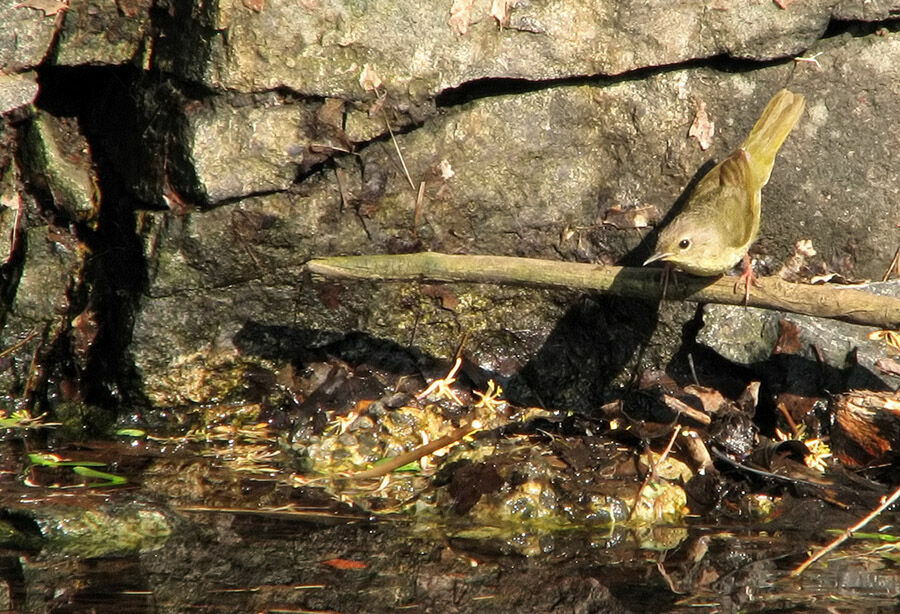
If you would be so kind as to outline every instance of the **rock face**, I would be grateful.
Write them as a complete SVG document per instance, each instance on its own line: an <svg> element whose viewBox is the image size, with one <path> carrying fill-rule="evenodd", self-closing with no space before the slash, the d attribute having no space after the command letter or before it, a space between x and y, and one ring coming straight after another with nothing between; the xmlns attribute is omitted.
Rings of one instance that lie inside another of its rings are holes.
<svg viewBox="0 0 900 614"><path fill-rule="evenodd" d="M897 1L721 2L532 2L504 3L310 0L127 2L101 6L4 0L0 10L0 221L3 226L3 348L29 340L4 360L0 384L11 398L141 402L158 408L245 398L252 393L252 374L363 340L449 357L467 332L466 355L516 395L548 406L590 410L637 368L660 363L681 371L680 330L694 310L679 305L663 309L613 298L514 288L345 283L306 278L302 263L315 256L432 250L636 264L647 254L646 227L627 212L668 211L705 164L720 160L741 142L770 96L784 86L807 96L807 110L782 150L763 196L763 222L755 257L764 271L775 272L789 261L798 241L809 240L817 253L811 271L880 279L896 251L900 168L900 39ZM688 134L703 109L711 132L707 150Z"/></svg>

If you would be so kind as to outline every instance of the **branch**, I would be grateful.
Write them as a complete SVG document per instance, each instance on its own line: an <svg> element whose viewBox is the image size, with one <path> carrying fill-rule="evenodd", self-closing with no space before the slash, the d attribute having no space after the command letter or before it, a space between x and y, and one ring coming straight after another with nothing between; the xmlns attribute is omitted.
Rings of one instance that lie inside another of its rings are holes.
<svg viewBox="0 0 900 614"><path fill-rule="evenodd" d="M309 261L306 268L309 272L327 277L384 281L424 281L505 284L590 290L649 300L659 300L661 292L660 269L629 268L500 256L450 255L430 252L401 255L371 255L323 258ZM835 285L813 285L792 283L773 277L757 278L750 297L749 306L840 320L857 324L886 328L900 328L900 298L874 294L851 287ZM702 303L743 304L743 291L736 291L733 278L700 278L681 274L675 284L669 284L666 299Z"/></svg>

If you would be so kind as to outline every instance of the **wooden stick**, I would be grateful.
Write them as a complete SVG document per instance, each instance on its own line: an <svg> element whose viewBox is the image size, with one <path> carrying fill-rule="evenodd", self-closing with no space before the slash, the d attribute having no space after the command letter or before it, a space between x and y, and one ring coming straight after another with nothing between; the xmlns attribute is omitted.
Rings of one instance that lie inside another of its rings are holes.
<svg viewBox="0 0 900 614"><path fill-rule="evenodd" d="M858 531L862 528L900 498L900 488L897 488L889 497L885 498L879 506L865 517L854 525L848 528L837 538L810 557L802 564L791 573L791 577L796 577L802 574L808 567L827 554L835 549L845 541L853 536L854 532Z"/></svg>
<svg viewBox="0 0 900 614"><path fill-rule="evenodd" d="M660 300L659 269L630 268L501 256L451 255L429 252L411 254L351 256L316 259L307 262L309 272L328 277L385 281L428 281L506 284L591 290L650 300ZM875 294L847 286L798 284L771 277L757 279L749 301L749 306L840 320L858 324L884 328L900 328L900 298ZM696 302L740 305L744 303L743 292L735 292L733 281L726 278L701 278L680 274L678 283L668 287L666 299Z"/></svg>
<svg viewBox="0 0 900 614"><path fill-rule="evenodd" d="M351 479L365 479L383 476L396 470L405 465L418 460L425 456L461 440L465 436L475 431L474 427L466 425L452 430L449 434L417 447L383 462L370 469L339 476Z"/></svg>

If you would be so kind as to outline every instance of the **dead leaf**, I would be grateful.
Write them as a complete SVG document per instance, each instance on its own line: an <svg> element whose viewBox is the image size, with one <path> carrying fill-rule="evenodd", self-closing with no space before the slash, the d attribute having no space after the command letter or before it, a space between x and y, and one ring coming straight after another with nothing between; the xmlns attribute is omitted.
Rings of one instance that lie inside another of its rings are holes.
<svg viewBox="0 0 900 614"><path fill-rule="evenodd" d="M810 423L812 421L816 421L815 414L815 409L820 400L818 397L806 396L788 392L779 393L775 398L775 405L777 410L785 420L790 429L790 436L796 436L798 431L798 425ZM810 431L807 428L807 435ZM814 429L817 433L818 428Z"/></svg>
<svg viewBox="0 0 900 614"><path fill-rule="evenodd" d="M372 68L367 64L365 64L362 70L359 80L361 87L366 91L373 91L377 92L382 86L382 81L373 68Z"/></svg>
<svg viewBox="0 0 900 614"><path fill-rule="evenodd" d="M492 0L492 5L490 14L498 23L501 27L505 27L509 25L509 15L511 9L517 0Z"/></svg>
<svg viewBox="0 0 900 614"><path fill-rule="evenodd" d="M459 305L459 298L446 287L448 286L431 284L422 284L421 291L424 296L440 299L442 308L452 311L455 311Z"/></svg>
<svg viewBox="0 0 900 614"><path fill-rule="evenodd" d="M818 254L817 253L811 240L809 239L799 239L795 244L795 252L804 256L808 257L812 257Z"/></svg>
<svg viewBox="0 0 900 614"><path fill-rule="evenodd" d="M870 466L889 461L900 451L900 402L892 398L893 392L888 392L858 390L833 397L831 408L834 419L831 436L833 448L836 455L843 464L854 467L861 466Z"/></svg>
<svg viewBox="0 0 900 614"><path fill-rule="evenodd" d="M60 12L68 9L69 7L67 2L62 2L55 0L29 0L29 1L15 5L15 8L28 8L42 11L45 16L55 16Z"/></svg>
<svg viewBox="0 0 900 614"><path fill-rule="evenodd" d="M247 8L259 14L263 9L265 4L265 0L242 0L243 5Z"/></svg>
<svg viewBox="0 0 900 614"><path fill-rule="evenodd" d="M654 205L645 205L637 207L625 208L617 205L612 207L604 214L603 223L613 226L619 229L629 229L646 228L655 225L660 219L660 212Z"/></svg>
<svg viewBox="0 0 900 614"><path fill-rule="evenodd" d="M900 377L900 361L884 358L879 360L874 364L879 370L886 374L895 376L896 377Z"/></svg>
<svg viewBox="0 0 900 614"><path fill-rule="evenodd" d="M790 4L791 4L795 1L793 0L774 0L774 2L777 6L783 10L786 10Z"/></svg>
<svg viewBox="0 0 900 614"><path fill-rule="evenodd" d="M127 17L132 18L137 17L142 11L142 6L140 0L116 0L116 5L120 12Z"/></svg>
<svg viewBox="0 0 900 614"><path fill-rule="evenodd" d="M759 381L751 381L744 390L736 401L736 405L746 414L753 415L758 405L761 382Z"/></svg>
<svg viewBox="0 0 900 614"><path fill-rule="evenodd" d="M460 35L465 35L467 31L470 20L470 16L473 0L454 0L450 9L450 16L448 23L453 31Z"/></svg>
<svg viewBox="0 0 900 614"><path fill-rule="evenodd" d="M326 98L322 105L317 112L317 119L320 123L340 129L343 129L345 100L337 98Z"/></svg>
<svg viewBox="0 0 900 614"><path fill-rule="evenodd" d="M354 145L344 130L344 117L345 103L342 99L326 98L316 115L318 141L309 145L309 150L314 153L320 153L328 155L335 151L351 152Z"/></svg>
<svg viewBox="0 0 900 614"><path fill-rule="evenodd" d="M86 360L97 336L100 328L97 318L97 313L93 308L89 307L82 312L72 320L70 338L72 346L72 351L82 360Z"/></svg>
<svg viewBox="0 0 900 614"><path fill-rule="evenodd" d="M729 403L719 391L713 388L697 385L689 385L684 387L684 391L698 398L701 402L704 411L710 414L715 414L724 406L729 405Z"/></svg>
<svg viewBox="0 0 900 614"><path fill-rule="evenodd" d="M878 331L874 331L868 335L868 339L873 340L882 340L889 346L900 352L900 330L880 330Z"/></svg>
<svg viewBox="0 0 900 614"><path fill-rule="evenodd" d="M706 112L706 103L701 101L698 108L693 122L689 131L689 137L696 138L701 149L705 151L711 146L711 140L715 133L715 125L709 118Z"/></svg>
<svg viewBox="0 0 900 614"><path fill-rule="evenodd" d="M813 245L812 241L808 239L800 239L795 244L794 251L792 255L779 270L776 274L779 277L786 280L795 282L808 280L809 277L817 273L824 272L825 268L820 258L816 258L817 252Z"/></svg>
<svg viewBox="0 0 900 614"><path fill-rule="evenodd" d="M343 291L343 287L337 284L324 284L317 287L317 294L320 301L326 308L334 310L341 307L341 295Z"/></svg>
<svg viewBox="0 0 900 614"><path fill-rule="evenodd" d="M721 577L715 570L703 569L700 574L697 584L698 587L707 588L709 587Z"/></svg>
<svg viewBox="0 0 900 614"><path fill-rule="evenodd" d="M863 285L868 283L868 280L851 278L845 276L839 273L827 273L820 275L815 275L809 278L808 284L815 285L829 283L829 284L852 285Z"/></svg>
<svg viewBox="0 0 900 614"><path fill-rule="evenodd" d="M0 263L9 263L18 247L24 210L24 204L20 193L16 191L0 193L0 211L0 220L2 220L8 212L15 211L15 218L12 226L9 240L6 246L7 249L5 253L0 253Z"/></svg>
<svg viewBox="0 0 900 614"><path fill-rule="evenodd" d="M370 106L367 112L368 117L373 117L382 112L386 101L387 95L378 95L376 99Z"/></svg>
<svg viewBox="0 0 900 614"><path fill-rule="evenodd" d="M780 334L774 348L773 353L780 354L797 354L803 347L799 337L799 328L793 323L785 319L779 320Z"/></svg>
<svg viewBox="0 0 900 614"><path fill-rule="evenodd" d="M327 565L333 568L343 570L350 570L363 569L367 568L367 564L362 562L339 558L335 558L321 561L322 564Z"/></svg>

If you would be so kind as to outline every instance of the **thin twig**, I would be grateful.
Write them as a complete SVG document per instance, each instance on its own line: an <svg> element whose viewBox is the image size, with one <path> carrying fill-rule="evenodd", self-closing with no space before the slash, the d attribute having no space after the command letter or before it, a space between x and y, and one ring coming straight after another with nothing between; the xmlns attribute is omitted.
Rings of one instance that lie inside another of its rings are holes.
<svg viewBox="0 0 900 614"><path fill-rule="evenodd" d="M0 352L0 358L4 357L15 352L26 344L38 334L38 330L34 329L24 338L12 346Z"/></svg>
<svg viewBox="0 0 900 614"><path fill-rule="evenodd" d="M423 206L425 190L426 185L424 181L420 182L414 209L413 224L413 231L416 236L418 236L418 228L420 224L421 216L423 210Z"/></svg>
<svg viewBox="0 0 900 614"><path fill-rule="evenodd" d="M900 275L900 247L898 247L889 266L883 276L882 279L883 282L888 280L894 272L895 268Z"/></svg>
<svg viewBox="0 0 900 614"><path fill-rule="evenodd" d="M409 172L401 151L390 124L386 111L382 107L382 112L386 126L389 132L391 139L399 158L399 160L410 187L414 190L416 189Z"/></svg>
<svg viewBox="0 0 900 614"><path fill-rule="evenodd" d="M695 385L699 386L700 384L696 371L693 357L692 353L688 353L687 357L690 370Z"/></svg>
<svg viewBox="0 0 900 614"><path fill-rule="evenodd" d="M858 531L875 518L896 501L900 498L900 487L899 487L873 511L853 526L845 530L841 535L808 559L791 573L791 577L796 577L802 574L808 567L827 554L835 549L845 541L853 536L854 532Z"/></svg>
<svg viewBox="0 0 900 614"><path fill-rule="evenodd" d="M364 479L384 476L403 466L454 443L481 427L477 420L452 430L448 434L385 461L370 469L341 476L351 479ZM423 391L416 396L419 401L433 395L452 400L459 405L463 405L450 387L456 380L456 375L462 364L461 351L468 335L465 335L461 341L454 364L446 376L435 380Z"/></svg>
<svg viewBox="0 0 900 614"><path fill-rule="evenodd" d="M383 462L370 469L340 476L356 480L378 477L389 474L397 469L459 441L477 429L470 425L464 425L439 438Z"/></svg>
<svg viewBox="0 0 900 614"><path fill-rule="evenodd" d="M340 196L341 200L341 205L340 210L342 213L349 204L350 200L346 187L346 183L344 177L343 169L338 166L335 166L334 170Z"/></svg>
<svg viewBox="0 0 900 614"><path fill-rule="evenodd" d="M648 457L651 468L640 487L638 491L633 505L628 517L629 522L633 517L641 501L643 492L650 482L656 478L658 468L665 460L669 454L681 430L681 426L676 426L673 430L672 434L668 443L656 462L653 462L650 449L648 452Z"/></svg>

